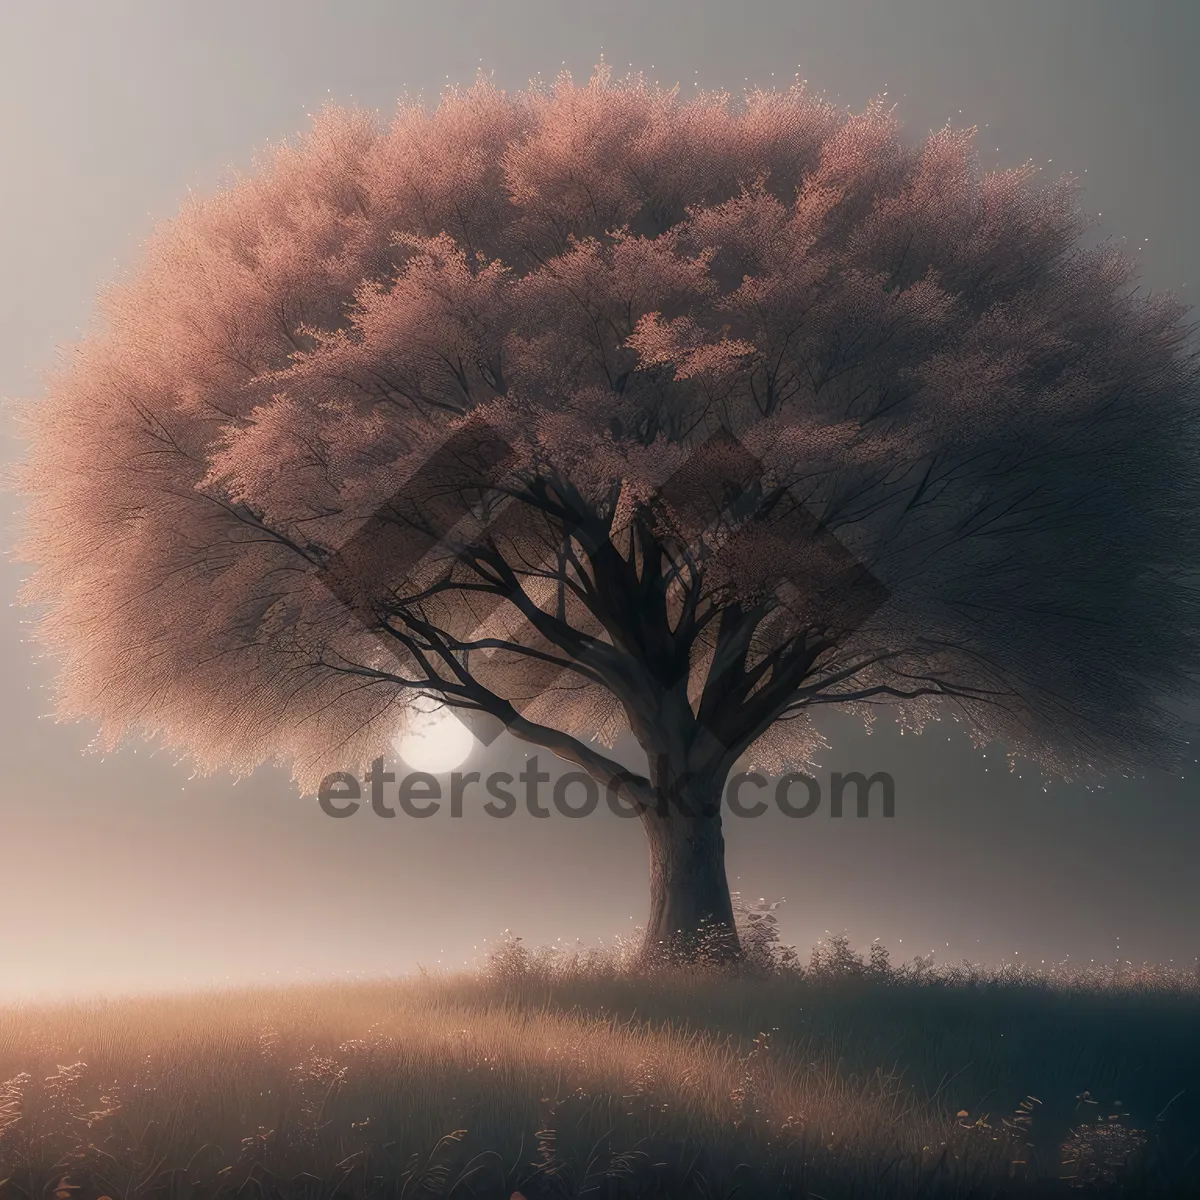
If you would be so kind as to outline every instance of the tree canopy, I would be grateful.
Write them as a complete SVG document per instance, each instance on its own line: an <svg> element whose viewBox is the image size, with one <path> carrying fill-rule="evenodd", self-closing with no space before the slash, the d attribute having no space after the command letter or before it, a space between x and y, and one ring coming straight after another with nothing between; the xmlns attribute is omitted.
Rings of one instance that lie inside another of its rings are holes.
<svg viewBox="0 0 1200 1200"><path fill-rule="evenodd" d="M42 606L37 632L61 665L59 715L96 719L105 746L141 730L215 768L289 762L301 786L385 752L422 691L490 716L604 778L619 733L724 777L735 758L771 771L807 762L820 740L810 718L817 706L895 703L914 728L949 707L975 734L1063 773L1183 761L1185 736L1170 707L1200 675L1200 475L1197 359L1180 299L1139 290L1134 260L1117 244L1089 245L1074 179L1042 184L1035 166L982 172L969 131L946 127L911 145L883 101L851 114L802 89L681 96L599 68L590 82L506 93L485 80L447 93L434 111L404 104L389 125L363 111L327 108L306 135L155 230L138 267L104 295L100 323L64 360L25 417L31 447L20 481L31 500L22 556L37 565L23 598Z"/></svg>

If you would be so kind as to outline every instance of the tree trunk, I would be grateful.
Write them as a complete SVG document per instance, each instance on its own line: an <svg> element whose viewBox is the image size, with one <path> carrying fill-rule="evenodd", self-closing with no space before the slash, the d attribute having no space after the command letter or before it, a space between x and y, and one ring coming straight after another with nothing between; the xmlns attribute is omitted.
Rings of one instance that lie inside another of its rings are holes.
<svg viewBox="0 0 1200 1200"><path fill-rule="evenodd" d="M740 954L724 860L724 842L721 829L720 784L714 787L711 779L704 781L673 780L661 759L654 780L660 798L657 806L643 814L650 850L650 914L645 934L644 953L651 961L695 962L702 959L728 963Z"/></svg>

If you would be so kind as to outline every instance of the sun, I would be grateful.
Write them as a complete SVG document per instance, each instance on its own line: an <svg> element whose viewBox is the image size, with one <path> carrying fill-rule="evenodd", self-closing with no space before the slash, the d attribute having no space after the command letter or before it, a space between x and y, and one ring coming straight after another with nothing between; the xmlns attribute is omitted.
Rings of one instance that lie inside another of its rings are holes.
<svg viewBox="0 0 1200 1200"><path fill-rule="evenodd" d="M462 764L470 754L474 744L473 735L450 709L429 698L419 697L413 703L414 714L406 731L396 737L394 744L397 752L407 765L416 770L436 774L452 770Z"/></svg>

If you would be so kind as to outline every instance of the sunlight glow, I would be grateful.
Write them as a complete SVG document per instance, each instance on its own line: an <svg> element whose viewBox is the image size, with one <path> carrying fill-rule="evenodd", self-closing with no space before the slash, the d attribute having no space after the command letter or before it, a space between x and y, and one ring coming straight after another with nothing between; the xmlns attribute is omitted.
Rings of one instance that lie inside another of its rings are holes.
<svg viewBox="0 0 1200 1200"><path fill-rule="evenodd" d="M474 746L473 735L451 710L425 698L418 698L413 705L415 712L407 730L395 739L396 750L405 763L415 770L437 774L455 769L465 761Z"/></svg>

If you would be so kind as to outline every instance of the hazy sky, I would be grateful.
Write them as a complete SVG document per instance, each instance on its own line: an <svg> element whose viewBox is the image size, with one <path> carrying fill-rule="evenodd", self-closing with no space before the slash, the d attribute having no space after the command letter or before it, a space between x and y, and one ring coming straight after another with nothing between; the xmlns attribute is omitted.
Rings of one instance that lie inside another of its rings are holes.
<svg viewBox="0 0 1200 1200"><path fill-rule="evenodd" d="M1085 206L1142 252L1146 287L1200 289L1200 239L1195 218L1200 166L1200 78L1189 50L1200 40L1200 7L1190 0L1120 4L1105 0L813 0L664 3L363 3L253 2L73 4L3 0L0 20L0 396L38 395L42 370L85 328L99 287L130 264L155 221L174 214L187 190L212 191L229 165L248 166L257 148L304 128L307 114L329 98L391 111L404 90L434 102L446 82L469 84L482 66L508 89L567 68L584 81L599 57L680 88L788 84L795 74L856 109L886 90L914 138L945 121L979 125L983 164L1009 166L1027 159L1082 175ZM45 720L47 671L22 640L22 611L5 606L0 627L6 669L0 697L0 996L411 969L417 964L459 963L508 927L532 942L627 933L646 911L646 857L639 825L599 813L587 820L483 817L380 820L368 810L335 822L273 770L235 785L227 778L188 781L189 770L143 746L102 761L84 753L89 731ZM855 721L831 720L823 770L888 770L896 780L896 817L729 820L729 870L735 886L754 896L785 897L784 933L806 949L824 930L846 930L860 946L878 936L903 956L934 949L949 957L1192 959L1200 952L1199 775L1118 780L1097 791L1010 775L1000 747L977 753L948 722L915 739L882 720L869 738ZM504 738L462 769L519 771L526 749ZM9 562L0 569L9 601L23 572ZM21 453L6 424L4 457Z"/></svg>

